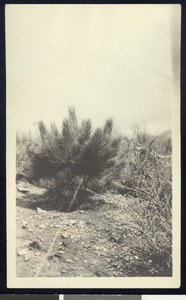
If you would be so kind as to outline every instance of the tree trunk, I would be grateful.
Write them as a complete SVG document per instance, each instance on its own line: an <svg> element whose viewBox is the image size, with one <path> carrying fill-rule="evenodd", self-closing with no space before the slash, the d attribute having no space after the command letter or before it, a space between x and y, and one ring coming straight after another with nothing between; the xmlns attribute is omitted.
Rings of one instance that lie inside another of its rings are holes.
<svg viewBox="0 0 186 300"><path fill-rule="evenodd" d="M82 185L85 178L83 177L81 177L77 187L74 194L72 199L71 199L68 209L67 213L68 211L69 213L71 209L73 204L74 204L78 193L80 188L81 188Z"/></svg>

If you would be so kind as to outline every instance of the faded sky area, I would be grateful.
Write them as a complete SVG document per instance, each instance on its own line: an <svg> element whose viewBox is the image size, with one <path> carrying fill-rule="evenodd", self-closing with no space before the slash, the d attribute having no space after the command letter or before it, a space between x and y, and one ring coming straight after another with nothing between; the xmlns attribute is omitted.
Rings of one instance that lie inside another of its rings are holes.
<svg viewBox="0 0 186 300"><path fill-rule="evenodd" d="M16 130L26 131L33 128L33 124L40 120L48 122L55 121L58 125L67 114L68 106L74 106L79 118L90 118L95 126L101 126L107 117L113 117L116 127L119 131L128 133L135 124L146 124L147 130L152 133L159 133L171 128L171 105L172 85L174 77L171 58L173 43L171 36L171 5L6 5L6 14L7 95L9 112L9 118L15 119Z"/></svg>

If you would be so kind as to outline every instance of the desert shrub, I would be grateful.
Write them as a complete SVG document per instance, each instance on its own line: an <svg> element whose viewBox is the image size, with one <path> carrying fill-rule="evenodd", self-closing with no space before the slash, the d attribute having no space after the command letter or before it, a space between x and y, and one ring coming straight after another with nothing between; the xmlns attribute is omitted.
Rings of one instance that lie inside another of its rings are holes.
<svg viewBox="0 0 186 300"><path fill-rule="evenodd" d="M139 197L145 200L154 201L158 204L161 201L165 202L168 201L171 203L172 195L172 166L171 155L166 153L166 155L160 153L164 149L162 139L160 147L158 144L159 137L154 137L147 134L143 132L137 132L135 136L132 138L130 143L126 150L123 151L127 153L126 163L119 175L113 182L115 185L117 191L123 194L127 194L132 196ZM165 142L165 147L167 144L167 139ZM159 153L157 148L161 149Z"/></svg>
<svg viewBox="0 0 186 300"><path fill-rule="evenodd" d="M160 146L159 143L159 137L153 137L144 133L138 132L131 140L128 146L128 154L125 166L120 173L113 181L116 191L127 196L134 197L133 201L128 200L128 203L124 203L123 208L132 216L133 224L123 229L118 228L116 232L112 232L112 236L113 240L118 247L118 254L112 260L111 264L119 266L120 274L128 274L125 276L171 276L172 268L172 164L170 147L165 152L168 139L163 143L162 135ZM124 249L126 239L128 239L128 254L122 251L122 245ZM170 145L170 140L168 143Z"/></svg>
<svg viewBox="0 0 186 300"><path fill-rule="evenodd" d="M157 212L156 206L152 207L152 204L149 208L149 203L145 201L141 201L137 200L124 204L123 209L131 215L132 223L128 224L123 228L117 228L116 232L112 231L111 236L112 242L117 248L116 254L112 257L110 265L113 266L117 266L118 271L126 276L172 276L172 239L171 208L169 205L165 207L162 202L162 208Z"/></svg>
<svg viewBox="0 0 186 300"><path fill-rule="evenodd" d="M79 191L82 188L95 178L98 179L115 165L117 153L120 142L120 137L114 137L112 133L113 129L113 123L111 119L107 120L102 128L97 128L92 132L90 120L83 120L79 126L74 108L69 108L69 116L63 121L61 133L57 128L55 124L51 124L50 130L48 130L43 122L39 122L40 142L42 146L35 151L31 151L33 171L34 176L40 180L50 179L50 185L48 188L48 194L51 199L61 199L68 203L69 211L75 204L76 198Z"/></svg>
<svg viewBox="0 0 186 300"><path fill-rule="evenodd" d="M32 145L32 138L30 133L26 134L27 133L18 133L17 131L16 140L16 181L27 179L30 175L31 171L31 162L29 154L29 150Z"/></svg>

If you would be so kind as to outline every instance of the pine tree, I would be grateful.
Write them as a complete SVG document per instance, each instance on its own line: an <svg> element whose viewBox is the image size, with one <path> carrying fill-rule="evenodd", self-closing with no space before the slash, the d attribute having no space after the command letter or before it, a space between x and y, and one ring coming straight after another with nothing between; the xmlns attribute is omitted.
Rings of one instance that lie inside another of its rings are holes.
<svg viewBox="0 0 186 300"><path fill-rule="evenodd" d="M102 128L97 128L93 133L92 131L91 120L83 120L79 126L75 110L73 107L69 109L68 117L63 121L61 133L53 122L49 131L43 122L39 122L39 127L41 146L39 151L32 154L35 177L44 178L51 178L52 185L49 190L51 197L58 198L65 198L68 203L68 211L71 210L75 202L80 189L84 186L91 180L95 178L99 178L108 171L115 165L115 160L119 148L120 138L114 137L112 133L113 129L113 123L112 119L108 119Z"/></svg>

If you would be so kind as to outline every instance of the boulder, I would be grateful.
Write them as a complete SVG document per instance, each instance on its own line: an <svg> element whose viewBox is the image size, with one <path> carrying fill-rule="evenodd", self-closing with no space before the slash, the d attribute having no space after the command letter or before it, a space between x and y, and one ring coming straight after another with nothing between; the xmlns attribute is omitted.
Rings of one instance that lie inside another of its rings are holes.
<svg viewBox="0 0 186 300"><path fill-rule="evenodd" d="M29 193L29 189L26 188L22 186L17 186L17 190L20 192L25 193Z"/></svg>
<svg viewBox="0 0 186 300"><path fill-rule="evenodd" d="M20 256L24 256L28 254L28 249L26 248L22 248L17 250L17 255Z"/></svg>
<svg viewBox="0 0 186 300"><path fill-rule="evenodd" d="M38 207L37 207L36 211L37 209L37 213L42 214L48 212L44 210Z"/></svg>
<svg viewBox="0 0 186 300"><path fill-rule="evenodd" d="M71 219L70 221L69 219L69 224L71 225L75 225L77 223L76 220Z"/></svg>

